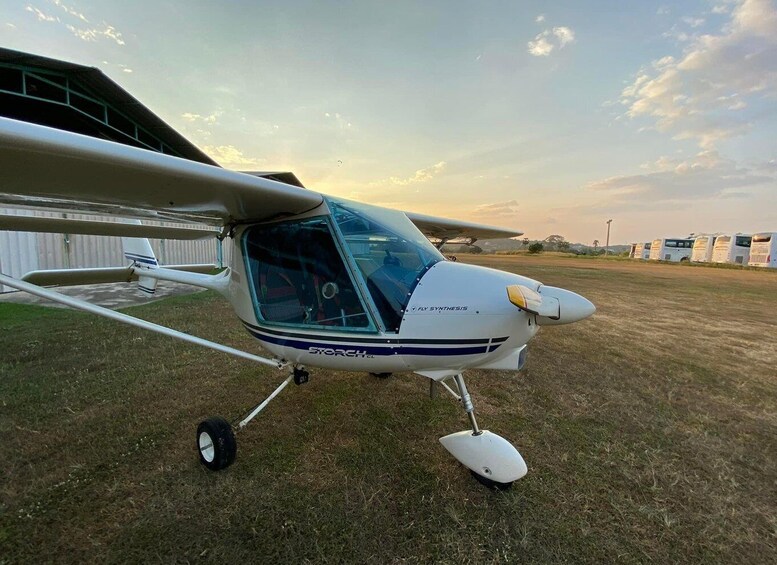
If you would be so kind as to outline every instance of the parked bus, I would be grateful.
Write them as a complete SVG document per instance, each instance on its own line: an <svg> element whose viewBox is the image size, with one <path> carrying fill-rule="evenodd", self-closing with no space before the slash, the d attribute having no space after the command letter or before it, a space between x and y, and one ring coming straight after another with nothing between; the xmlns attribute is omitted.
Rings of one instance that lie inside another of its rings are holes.
<svg viewBox="0 0 777 565"><path fill-rule="evenodd" d="M697 237L693 245L693 250L690 259L693 262L711 262L713 253L714 246L717 236L715 235L702 235Z"/></svg>
<svg viewBox="0 0 777 565"><path fill-rule="evenodd" d="M651 246L650 242L645 243L639 243L633 244L633 253L632 257L636 259L645 260L649 259Z"/></svg>
<svg viewBox="0 0 777 565"><path fill-rule="evenodd" d="M749 259L752 236L748 234L732 234L718 236L715 243L712 258L712 262L717 263L728 263L742 265L747 265Z"/></svg>
<svg viewBox="0 0 777 565"><path fill-rule="evenodd" d="M773 268L777 268L777 232L764 232L753 235L750 250L749 266Z"/></svg>
<svg viewBox="0 0 777 565"><path fill-rule="evenodd" d="M664 238L666 239L654 239L651 245L649 259L676 262L689 261L695 239L690 238L682 239Z"/></svg>

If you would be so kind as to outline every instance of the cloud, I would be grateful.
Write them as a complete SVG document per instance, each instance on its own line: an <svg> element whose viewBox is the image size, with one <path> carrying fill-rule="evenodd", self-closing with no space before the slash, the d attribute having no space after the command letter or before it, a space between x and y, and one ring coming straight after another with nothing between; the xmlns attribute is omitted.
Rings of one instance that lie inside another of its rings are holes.
<svg viewBox="0 0 777 565"><path fill-rule="evenodd" d="M187 121L192 123L196 122L208 124L216 124L219 116L223 114L221 113L223 112L217 111L205 116L199 114L186 112L186 113L181 114L181 117Z"/></svg>
<svg viewBox="0 0 777 565"><path fill-rule="evenodd" d="M207 146L203 147L203 151L224 167L234 169L262 166L265 160L249 157L243 154L239 149L232 145L222 145L220 146Z"/></svg>
<svg viewBox="0 0 777 565"><path fill-rule="evenodd" d="M554 50L554 45L549 42L547 38L551 32L547 30L537 35L533 41L529 41L527 45L529 53L534 56L547 56Z"/></svg>
<svg viewBox="0 0 777 565"><path fill-rule="evenodd" d="M476 207L471 214L474 216L493 219L511 217L515 217L519 212L519 206L517 200L511 200L511 201L481 205Z"/></svg>
<svg viewBox="0 0 777 565"><path fill-rule="evenodd" d="M699 27L705 23L705 18L696 18L688 16L682 18L682 21L688 25L692 28L696 28Z"/></svg>
<svg viewBox="0 0 777 565"><path fill-rule="evenodd" d="M53 4L63 9L68 14L77 18L86 23L90 22L83 14L79 12L74 9L67 6L59 0L50 0L52 4Z"/></svg>
<svg viewBox="0 0 777 565"><path fill-rule="evenodd" d="M30 5L25 6L25 10L32 13L36 15L39 21L56 22L60 22L59 18L55 16L51 16L45 13L36 7Z"/></svg>
<svg viewBox="0 0 777 565"><path fill-rule="evenodd" d="M530 54L537 57L548 56L557 47L560 49L575 41L575 36L574 31L568 27L563 26L545 30L535 36L534 40L528 42L527 47Z"/></svg>
<svg viewBox="0 0 777 565"><path fill-rule="evenodd" d="M723 157L715 150L701 152L689 159L679 159L671 157L662 157L654 162L642 165L648 172L636 175L617 176L590 183L585 188L589 190L606 194L610 199L620 202L638 202L649 203L687 201L696 201L700 199L724 198L747 193L741 189L760 185L771 184L777 188L777 170L770 172L768 163L752 168L740 166L732 160Z"/></svg>
<svg viewBox="0 0 777 565"><path fill-rule="evenodd" d="M107 24L103 24L104 28L91 28L85 29L77 28L74 26L69 24L65 27L74 34L78 38L89 42L93 42L100 38L107 38L112 40L119 45L125 45L122 34L116 30L113 26Z"/></svg>
<svg viewBox="0 0 777 565"><path fill-rule="evenodd" d="M338 128L342 130L350 129L353 123L338 112L325 112L324 117Z"/></svg>
<svg viewBox="0 0 777 565"><path fill-rule="evenodd" d="M553 32L554 36L558 39L559 43L559 48L562 48L569 43L574 42L575 36L573 30L567 27L561 26L563 27L554 27Z"/></svg>
<svg viewBox="0 0 777 565"><path fill-rule="evenodd" d="M760 163L757 167L758 170L766 172L773 175L777 176L777 159L773 159L765 163Z"/></svg>
<svg viewBox="0 0 777 565"><path fill-rule="evenodd" d="M545 16L544 14L540 14L535 18L535 22L537 23L541 23L545 21Z"/></svg>
<svg viewBox="0 0 777 565"><path fill-rule="evenodd" d="M414 184L426 182L441 174L445 169L447 165L446 161L441 161L429 167L417 170L414 175L405 178L393 176L381 181L370 183L371 186L383 184L389 184L397 186L406 186Z"/></svg>
<svg viewBox="0 0 777 565"><path fill-rule="evenodd" d="M126 45L121 33L113 26L103 22L102 26L83 28L68 23L64 26L78 38L84 41L90 42L94 42L100 39L109 39L120 45ZM83 23L90 23L84 14L66 5L60 0L49 0L53 5L62 9L69 17L74 18ZM25 10L34 14L41 21L65 23L57 16L53 16L45 13L41 10L31 5L26 5Z"/></svg>
<svg viewBox="0 0 777 565"><path fill-rule="evenodd" d="M676 139L694 139L705 149L713 148L720 140L744 134L752 127L745 113L730 111L743 109L749 100L777 95L777 10L771 0L741 0L732 11L729 22L715 35L704 35L694 38L680 58L665 57L653 63L651 67L640 70L633 82L622 91L621 102L628 107L627 114L630 118L646 117L654 119L658 130L673 133ZM738 100L732 104L731 96L739 96Z"/></svg>

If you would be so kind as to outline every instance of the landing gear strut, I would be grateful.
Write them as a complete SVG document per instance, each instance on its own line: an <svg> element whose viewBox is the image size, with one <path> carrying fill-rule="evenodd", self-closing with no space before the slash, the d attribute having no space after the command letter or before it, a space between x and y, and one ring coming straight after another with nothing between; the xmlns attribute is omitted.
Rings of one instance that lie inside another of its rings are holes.
<svg viewBox="0 0 777 565"><path fill-rule="evenodd" d="M504 490L510 487L514 481L524 476L527 472L526 464L517 449L501 436L479 428L474 411L474 406L461 372L453 377L458 393L451 388L443 379L439 381L452 396L461 402L469 419L471 429L444 436L440 440L443 446L462 464L469 469L475 478L482 484L492 489Z"/></svg>
<svg viewBox="0 0 777 565"><path fill-rule="evenodd" d="M302 367L294 367L292 372L270 395L250 412L244 419L239 422L235 428L222 417L211 417L200 423L197 429L197 445L201 463L210 470L217 471L224 469L232 464L236 458L237 446L234 432L242 429L268 405L291 381L298 385L307 383L309 379L309 372Z"/></svg>

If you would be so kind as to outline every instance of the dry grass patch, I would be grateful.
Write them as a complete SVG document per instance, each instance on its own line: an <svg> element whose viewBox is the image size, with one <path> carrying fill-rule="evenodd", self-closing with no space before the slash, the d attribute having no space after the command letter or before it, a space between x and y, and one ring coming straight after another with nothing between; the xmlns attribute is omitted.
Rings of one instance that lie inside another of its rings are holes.
<svg viewBox="0 0 777 565"><path fill-rule="evenodd" d="M506 493L484 491L439 445L436 438L467 427L463 411L445 396L430 402L427 381L409 374L382 381L360 374L313 370L310 384L285 390L256 421L238 435L238 462L224 473L208 473L197 463L193 432L199 420L214 413L237 419L283 379L277 371L77 313L0 303L0 431L4 440L0 490L0 562L78 561L457 562L773 562L777 553L777 391L775 386L777 277L769 273L565 258L461 257L581 292L599 306L593 319L571 326L544 329L530 347L529 362L521 375L473 370L468 379L482 425L512 440L525 456L531 472ZM133 314L239 347L258 350L222 300L207 292L130 309Z"/></svg>

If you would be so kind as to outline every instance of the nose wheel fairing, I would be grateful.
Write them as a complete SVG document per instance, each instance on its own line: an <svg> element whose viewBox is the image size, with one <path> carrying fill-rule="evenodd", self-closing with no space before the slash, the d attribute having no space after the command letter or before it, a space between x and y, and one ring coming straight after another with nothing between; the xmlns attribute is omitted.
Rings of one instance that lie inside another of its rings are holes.
<svg viewBox="0 0 777 565"><path fill-rule="evenodd" d="M472 400L461 373L445 377L441 374L429 376L433 381L442 385L455 399L461 403L470 421L471 429L447 435L438 440L454 458L470 470L478 481L488 487L502 490L510 487L512 483L526 475L527 467L520 453L510 442L498 435L487 430L481 430L478 425ZM457 390L456 392L445 381L451 378Z"/></svg>
<svg viewBox="0 0 777 565"><path fill-rule="evenodd" d="M510 442L498 435L487 430L481 431L478 435L470 430L465 430L442 437L439 441L452 456L474 473L496 483L505 485L521 478L527 474L528 469L520 453Z"/></svg>

